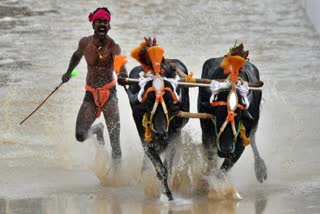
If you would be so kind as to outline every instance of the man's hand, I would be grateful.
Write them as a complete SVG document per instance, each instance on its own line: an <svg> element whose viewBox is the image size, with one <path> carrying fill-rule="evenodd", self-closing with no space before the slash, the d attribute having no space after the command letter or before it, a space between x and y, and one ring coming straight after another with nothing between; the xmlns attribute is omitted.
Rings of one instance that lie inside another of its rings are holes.
<svg viewBox="0 0 320 214"><path fill-rule="evenodd" d="M63 83L65 83L69 81L71 77L71 74L67 73L66 73L61 77L63 78L61 78Z"/></svg>
<svg viewBox="0 0 320 214"><path fill-rule="evenodd" d="M124 73L120 73L117 79L119 85L123 86L126 85L127 82L126 79L128 76L128 75Z"/></svg>

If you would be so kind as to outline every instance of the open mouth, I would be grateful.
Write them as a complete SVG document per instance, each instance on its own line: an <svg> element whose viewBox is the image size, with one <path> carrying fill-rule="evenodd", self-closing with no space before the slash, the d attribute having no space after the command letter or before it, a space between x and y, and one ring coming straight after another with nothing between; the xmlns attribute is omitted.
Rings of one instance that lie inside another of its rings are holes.
<svg viewBox="0 0 320 214"><path fill-rule="evenodd" d="M103 27L99 27L98 30L99 35L105 35L107 30L105 30L107 29Z"/></svg>

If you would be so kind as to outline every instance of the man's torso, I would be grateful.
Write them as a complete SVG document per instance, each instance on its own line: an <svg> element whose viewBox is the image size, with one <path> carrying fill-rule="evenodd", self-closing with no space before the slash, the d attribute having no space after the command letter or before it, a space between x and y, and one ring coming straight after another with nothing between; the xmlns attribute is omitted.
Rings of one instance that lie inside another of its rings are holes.
<svg viewBox="0 0 320 214"><path fill-rule="evenodd" d="M115 54L114 50L117 45L109 36L104 42L100 43L95 40L93 36L90 36L85 39L83 53L87 63L87 67L88 71L86 80L87 84L95 88L100 87L110 82L114 79L113 74L113 58Z"/></svg>

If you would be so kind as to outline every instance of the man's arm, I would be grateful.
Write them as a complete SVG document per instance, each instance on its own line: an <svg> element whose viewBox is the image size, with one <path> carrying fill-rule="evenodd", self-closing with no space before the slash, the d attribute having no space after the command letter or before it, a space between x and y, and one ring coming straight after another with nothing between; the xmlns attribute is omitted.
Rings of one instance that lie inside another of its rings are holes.
<svg viewBox="0 0 320 214"><path fill-rule="evenodd" d="M62 77L62 82L64 83L68 81L71 77L71 73L74 69L79 63L83 55L83 44L84 42L82 38L79 43L79 47L78 48L73 54L70 60L68 68L66 72Z"/></svg>

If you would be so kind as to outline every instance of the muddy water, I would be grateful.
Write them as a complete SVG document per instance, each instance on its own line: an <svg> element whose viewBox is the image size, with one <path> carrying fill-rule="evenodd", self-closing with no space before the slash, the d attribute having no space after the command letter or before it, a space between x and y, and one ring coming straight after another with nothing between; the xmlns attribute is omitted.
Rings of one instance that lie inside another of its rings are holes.
<svg viewBox="0 0 320 214"><path fill-rule="evenodd" d="M252 152L249 147L230 174L225 190L236 188L244 199L240 201L211 201L204 195L196 195L189 187L190 181L185 181L185 187L174 192L175 200L172 204L152 197L154 193L144 194L140 172L142 151L134 125L126 94L122 88L118 87L119 101L121 113L121 139L124 157L121 171L116 174L108 169L110 145L97 149L93 138L81 145L73 138L76 116L83 97L86 66L84 59L77 68L79 76L60 88L40 110L20 127L19 122L37 106L60 82L61 75L65 72L71 55L75 49L80 38L93 32L87 18L88 13L105 2L93 0L67 1L2 0L0 4L0 122L0 213L129 213L316 213L320 213L320 162L318 156L320 152L320 132L318 122L320 118L318 74L320 50L320 38L306 16L302 0L284 0L280 2L275 0L255 1L244 0L156 1L110 1L106 6L112 11L112 29L109 34L121 45L123 54L129 55L130 51L146 36L156 36L160 45L165 49L167 58L180 58L196 76L200 76L203 62L209 58L223 55L237 41L243 42L246 49L250 50L249 58L259 69L264 82L261 118L257 135L258 148L268 167L268 180L261 185L255 180ZM198 151L201 137L199 121L193 120L185 126L184 138L191 150L180 149L181 154L187 156L190 166L200 166L196 154L189 151ZM191 100L196 101L197 88L191 91ZM133 59L129 59L128 68L138 65ZM197 111L195 102L191 104L191 111Z"/></svg>

